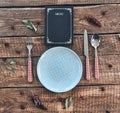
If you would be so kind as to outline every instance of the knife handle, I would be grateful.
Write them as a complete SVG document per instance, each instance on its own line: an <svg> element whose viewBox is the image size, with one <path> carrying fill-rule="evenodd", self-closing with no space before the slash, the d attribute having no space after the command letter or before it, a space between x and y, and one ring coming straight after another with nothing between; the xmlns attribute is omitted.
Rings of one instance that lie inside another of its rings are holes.
<svg viewBox="0 0 120 113"><path fill-rule="evenodd" d="M28 81L30 84L33 80L32 73L32 60L30 59L28 59Z"/></svg>
<svg viewBox="0 0 120 113"><path fill-rule="evenodd" d="M99 68L98 61L98 57L95 57L95 78L98 79L99 79Z"/></svg>
<svg viewBox="0 0 120 113"><path fill-rule="evenodd" d="M90 80L90 67L89 62L89 58L86 58L86 79L89 80Z"/></svg>

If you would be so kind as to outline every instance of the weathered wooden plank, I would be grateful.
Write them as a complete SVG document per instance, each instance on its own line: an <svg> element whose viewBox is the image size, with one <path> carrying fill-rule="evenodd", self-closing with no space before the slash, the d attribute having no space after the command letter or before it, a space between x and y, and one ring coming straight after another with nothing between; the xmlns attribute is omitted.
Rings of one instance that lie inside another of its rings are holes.
<svg viewBox="0 0 120 113"><path fill-rule="evenodd" d="M104 113L107 111L114 113L119 113L120 107L119 108L120 102L120 85L108 86L102 85L104 86L86 86L78 87L66 93L59 94L53 93L48 91L43 88L15 88L7 89L9 88L4 89L4 88L0 90L0 112L3 113L15 113L15 112L19 113L23 112L24 113L30 113L28 112L35 113L42 112L46 113L50 112L51 113L91 113ZM39 109L35 107L31 100L31 92L34 92L34 94L38 95L42 102L48 109L49 110L45 111ZM72 104L67 110L63 109L64 106L60 100L61 99L63 99L70 96L72 96L73 99Z"/></svg>
<svg viewBox="0 0 120 113"><path fill-rule="evenodd" d="M110 3L108 4L113 3L120 3L120 0L91 0L93 1L89 0L68 0L70 1L66 0L44 0L46 1L40 0L3 0L5 1L1 0L0 1L0 5L1 7L10 6L37 6L52 5L64 5L65 4L69 5L72 4L70 5L78 4L76 5L81 4L105 4Z"/></svg>
<svg viewBox="0 0 120 113"><path fill-rule="evenodd" d="M44 35L45 21L45 9L43 8L5 8L1 8L0 11L0 36L22 36L26 35L31 36L35 36ZM83 31L86 27L86 30L87 28L89 33L107 33L120 32L120 12L119 14L120 8L120 4L113 4L109 5L102 5L96 6L78 7L74 7L74 34L83 34ZM85 17L89 15L92 16L96 18L101 22L102 26L101 28L89 24L85 18ZM22 22L23 19L27 19L31 20L36 27L37 27L38 31L39 32L35 33L28 29Z"/></svg>
<svg viewBox="0 0 120 113"><path fill-rule="evenodd" d="M119 22L120 16L120 5L102 5L100 6L95 6L87 8L88 7L81 7L75 8L74 21L74 33L76 34L83 33L83 30L86 28L87 29L89 33L107 33L116 32L120 32L119 27L120 29L120 25L117 24L120 24L120 20ZM98 21L100 21L102 27L96 27L86 22L85 17L85 16L89 16L88 15L95 17ZM112 30L113 29L115 30Z"/></svg>
<svg viewBox="0 0 120 113"><path fill-rule="evenodd" d="M16 38L18 37L14 38L10 37L5 37L7 38L1 38L0 41L0 55L1 59L3 57L27 57L26 39L26 37ZM119 35L100 35L101 39L101 41L100 45L98 49L98 55L102 56L103 55L111 55L120 54L120 42L118 36ZM32 37L33 46L32 53L33 56L39 56L45 51L49 48L50 48L50 46L48 47L44 45L44 40L43 38L45 37ZM83 50L83 35L79 35L81 36L74 36L74 45L72 46L67 46L76 52L79 56L83 56L84 55ZM94 49L91 45L89 42L89 49L90 55L90 56L94 56ZM90 40L91 36L89 36L89 41L90 43Z"/></svg>
<svg viewBox="0 0 120 113"><path fill-rule="evenodd" d="M0 23L0 27L3 29L1 29L2 31L0 32L0 36L17 36L15 35L19 36L28 35L26 36L38 35L43 34L44 24L45 26L44 19L45 21L44 16L44 9L42 8L15 8L11 9L13 8L4 8L0 10L0 17L1 15ZM27 19L31 20L36 27L37 27L38 31L39 32L35 34L35 33L30 30L28 30L28 29L22 22L23 19Z"/></svg>
<svg viewBox="0 0 120 113"><path fill-rule="evenodd" d="M27 58L13 58L1 59L0 62L0 87L16 87L33 86L42 86L37 78L37 74L36 70L37 64L39 57L33 59L33 74L34 80L32 84L29 84L27 81ZM89 81L88 82L85 78L85 58L82 56L79 57L81 58L83 65L83 72L81 82L80 80L79 85L86 85L103 84L120 84L120 55L104 55L106 56L101 56L99 57L100 79L97 81L94 77L94 58L92 55L90 58L90 62L91 76L91 80ZM7 67L11 67L15 69L15 71L14 73L8 70ZM12 65L10 65L10 61L12 60L16 61L16 64Z"/></svg>
<svg viewBox="0 0 120 113"><path fill-rule="evenodd" d="M43 52L47 50L50 47L45 47L43 44L43 37L33 37L32 40L34 45L32 55L35 56L36 56L33 60L34 81L33 84L28 84L27 81L27 51L25 43L26 39L24 38L1 38L0 41L0 57L1 55L0 66L1 74L0 81L0 85L1 87L14 86L38 86L40 85L36 77L36 67L39 56L41 56ZM98 47L98 51L100 66L100 80L98 81L95 80L93 76L94 76L94 48L90 47L92 46L89 47L90 57L90 62L91 74L92 76L90 81L86 81L84 78L85 74L85 70L83 70L83 77L79 85L86 84L119 84L120 82L120 67L119 65L120 61L119 56L120 58L120 42L118 38L118 36L110 35L103 35L105 36L101 36L101 44L99 48ZM83 36L75 36L74 41L74 45L69 47L73 50L78 54L82 61L83 65L83 69L85 69L85 58L83 55ZM7 66L10 66L9 63L11 59L15 59L17 63L18 64L12 66L16 69L15 73L12 73L7 70ZM11 58L13 57L23 57L21 58ZM6 59L7 57L7 61Z"/></svg>

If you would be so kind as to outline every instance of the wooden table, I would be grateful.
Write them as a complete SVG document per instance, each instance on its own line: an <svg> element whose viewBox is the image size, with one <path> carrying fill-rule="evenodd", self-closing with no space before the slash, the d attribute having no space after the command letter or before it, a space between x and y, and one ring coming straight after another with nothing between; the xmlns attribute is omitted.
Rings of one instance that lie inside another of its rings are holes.
<svg viewBox="0 0 120 113"><path fill-rule="evenodd" d="M120 113L120 38L118 35L120 32L120 0L69 0L71 1L65 0L11 0L0 0L0 113ZM44 37L45 19L44 14L46 5L72 5L74 8L74 45L69 47L77 53L81 59L83 64L83 75L82 79L77 86L72 90L68 92L60 94L53 93L45 89L40 83L37 78L36 73L36 65L39 58L49 47L44 46ZM89 39L93 33L98 33L101 38L101 43L98 49L99 60L100 74L100 78L97 82L94 77L94 50L89 43L90 60L91 76L91 81L85 80L85 57L83 51L83 33L84 29L88 29ZM26 35L32 37L32 41L34 45L32 52L33 68L33 72L34 80L32 84L27 83L27 58L26 39ZM42 110L36 107L31 100L31 91L38 95L42 102L48 109L47 111ZM88 23L85 18L86 15L90 15L98 19L101 23L103 27L97 27L93 25ZM29 19L38 29L37 33L34 32L28 29L22 22L23 19ZM67 110L63 109L63 104L60 100L60 98L63 100L71 95L73 99L72 104ZM11 65L10 62L14 60L16 64ZM9 67L16 70L13 71L8 70Z"/></svg>

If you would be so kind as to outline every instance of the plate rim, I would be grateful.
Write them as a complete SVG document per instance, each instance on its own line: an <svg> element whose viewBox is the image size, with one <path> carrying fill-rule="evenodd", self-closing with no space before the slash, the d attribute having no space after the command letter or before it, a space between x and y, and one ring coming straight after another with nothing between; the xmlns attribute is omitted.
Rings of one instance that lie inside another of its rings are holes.
<svg viewBox="0 0 120 113"><path fill-rule="evenodd" d="M53 47L46 50L39 58L37 63L37 77L42 86L48 90L52 92L59 93L63 93L71 90L77 86L77 85L80 81L82 77L83 71L83 66L82 62L80 58L77 54L77 53L72 50L72 49L66 47L60 46L56 46L58 47ZM52 90L51 88L47 88L42 82L39 77L38 70L41 70L39 69L38 69L39 65L38 67L40 61L45 54L49 51L53 49L60 49L61 48L65 50L68 50L69 51L75 55L79 61L81 71L80 76L78 81L75 82L77 83L73 86L71 87L73 88L67 88L67 91L66 88L64 88L65 90L64 91L58 90Z"/></svg>

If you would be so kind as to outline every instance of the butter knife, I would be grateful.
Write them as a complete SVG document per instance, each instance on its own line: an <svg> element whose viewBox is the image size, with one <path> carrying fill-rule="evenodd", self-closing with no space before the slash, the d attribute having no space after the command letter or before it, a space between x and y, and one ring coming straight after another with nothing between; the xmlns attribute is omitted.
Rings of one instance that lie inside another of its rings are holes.
<svg viewBox="0 0 120 113"><path fill-rule="evenodd" d="M86 28L84 31L84 54L86 57L86 79L89 80L90 80L90 69L89 62L89 58L88 45L88 36Z"/></svg>

